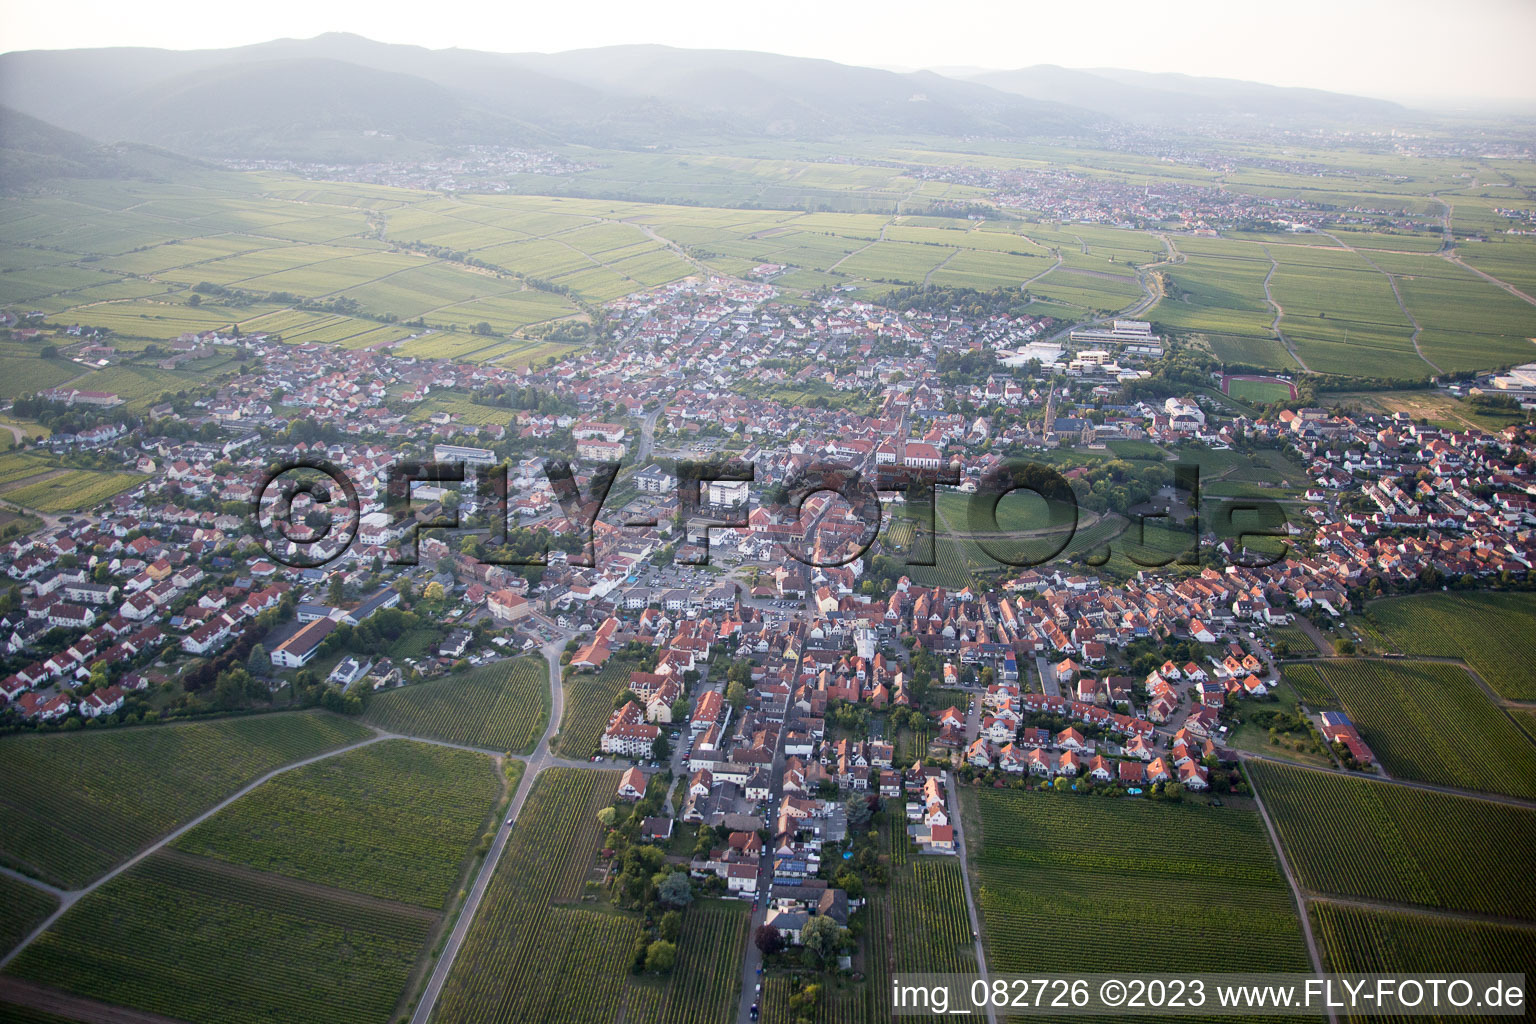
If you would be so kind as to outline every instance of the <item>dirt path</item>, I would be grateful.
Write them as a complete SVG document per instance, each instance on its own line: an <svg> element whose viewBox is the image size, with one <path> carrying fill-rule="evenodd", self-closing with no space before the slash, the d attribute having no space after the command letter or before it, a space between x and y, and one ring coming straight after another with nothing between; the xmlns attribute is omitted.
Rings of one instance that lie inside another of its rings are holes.
<svg viewBox="0 0 1536 1024"><path fill-rule="evenodd" d="M429 923L436 922L440 912L423 907L281 875L244 865L203 856L168 847L159 852L158 857L198 871L215 873L257 883L276 894L287 894L319 902L379 911L409 917Z"/></svg>
<svg viewBox="0 0 1536 1024"><path fill-rule="evenodd" d="M1428 358L1423 352L1418 340L1422 330L1420 324L1406 305L1401 295L1396 276L1386 271L1367 255L1331 233L1323 232L1342 247L1356 256L1387 278L1401 312L1414 328L1410 339L1419 358L1438 373L1443 373L1442 369Z"/></svg>
<svg viewBox="0 0 1536 1024"><path fill-rule="evenodd" d="M1285 334L1279 326L1284 314L1283 308L1273 297L1271 291L1271 280L1279 265L1266 245L1261 247L1271 264L1263 283L1263 287L1266 301L1274 311L1271 329L1303 371L1310 373L1310 368L1299 355L1294 344Z"/></svg>
<svg viewBox="0 0 1536 1024"><path fill-rule="evenodd" d="M271 779L301 767L379 742L386 738L386 734L376 734L371 738L287 764L260 777L172 831L107 872L83 888L65 893L60 897L60 906L0 960L0 968L4 967L32 942L50 927L79 900L123 873Z"/></svg>
<svg viewBox="0 0 1536 1024"><path fill-rule="evenodd" d="M151 1013L119 1007L83 997L71 995L35 982L9 977L0 977L0 1003L29 1008L83 1024L182 1024L179 1020Z"/></svg>
<svg viewBox="0 0 1536 1024"><path fill-rule="evenodd" d="M1279 838L1278 832L1267 810L1250 773L1245 771L1244 776L1248 779L1255 803L1269 835L1280 866L1295 901L1302 930L1314 973L1323 974L1324 964L1312 929L1304 890L1294 874ZM1331 1008L1329 1014L1330 1024L1337 1024L1337 1016Z"/></svg>
<svg viewBox="0 0 1536 1024"><path fill-rule="evenodd" d="M933 274L949 263L961 250L955 249L938 264L929 270L923 279L922 286L925 289L929 287Z"/></svg>

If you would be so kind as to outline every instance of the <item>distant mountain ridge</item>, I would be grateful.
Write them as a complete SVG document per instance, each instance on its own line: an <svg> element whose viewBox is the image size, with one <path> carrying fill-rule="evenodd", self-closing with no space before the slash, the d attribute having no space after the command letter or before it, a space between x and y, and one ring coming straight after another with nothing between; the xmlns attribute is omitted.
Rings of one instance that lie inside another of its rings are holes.
<svg viewBox="0 0 1536 1024"><path fill-rule="evenodd" d="M651 147L699 141L813 139L896 134L1031 139L1089 136L1127 121L1169 122L1192 117L1281 117L1288 105L1307 117L1400 117L1403 108L1377 101L1304 90L1117 71L1083 72L1044 67L955 78L930 71L899 72L751 51L689 50L653 45L618 46L558 53L501 53L380 43L352 34L333 33L306 40L285 39L221 50L172 51L141 48L14 52L0 55L0 99L16 110L93 139L147 143L195 155L356 159L461 143Z"/></svg>
<svg viewBox="0 0 1536 1024"><path fill-rule="evenodd" d="M1204 119L1303 120L1317 122L1353 120L1396 121L1410 114L1406 107L1390 101L1304 88L1284 87L1238 80L1109 68L1071 69L1050 65L1039 65L1015 70L987 71L966 75L965 79L1024 97L1069 96L1074 106L1136 122L1167 123Z"/></svg>

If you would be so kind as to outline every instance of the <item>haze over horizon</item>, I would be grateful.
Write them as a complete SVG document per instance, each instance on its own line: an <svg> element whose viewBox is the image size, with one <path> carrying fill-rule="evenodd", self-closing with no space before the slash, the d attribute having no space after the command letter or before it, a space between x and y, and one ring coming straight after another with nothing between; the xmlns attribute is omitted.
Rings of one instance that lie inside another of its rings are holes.
<svg viewBox="0 0 1536 1024"><path fill-rule="evenodd" d="M492 11L471 3L437 4L430 19L412 10L388 10L350 0L328 3L277 0L259 11L223 14L187 0L155 4L155 18L141 8L92 0L66 0L45 6L0 0L0 50L142 46L175 49L217 48L343 31L384 42L507 52L552 52L648 42L685 48L754 50L882 68L1011 69L1048 63L1073 68L1113 68L1219 77L1380 97L1420 106L1536 104L1536 73L1528 58L1528 42L1536 36L1536 5L1517 0L1470 0L1451 16L1433 0L1293 0L1280 15L1260 7L1236 7L1213 0L1183 0L1173 10L1114 0L1096 6L1091 16L1043 3L992 4L984 0L957 0L936 20L930 7L908 0L884 4L876 11L865 5L830 6L795 0L777 6L768 17L722 17L717 7L693 0L641 7L599 0L573 19L566 9L527 5Z"/></svg>

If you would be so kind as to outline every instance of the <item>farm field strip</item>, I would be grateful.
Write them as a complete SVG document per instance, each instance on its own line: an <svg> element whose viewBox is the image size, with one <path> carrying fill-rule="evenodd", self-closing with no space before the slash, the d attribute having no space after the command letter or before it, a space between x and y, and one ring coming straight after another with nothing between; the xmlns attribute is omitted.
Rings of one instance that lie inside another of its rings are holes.
<svg viewBox="0 0 1536 1024"><path fill-rule="evenodd" d="M1536 701L1536 638L1529 624L1536 615L1536 593L1458 594L1440 593L1388 599L1368 605L1365 616L1395 648L1408 655L1462 658L1498 693L1509 700Z"/></svg>
<svg viewBox="0 0 1536 1024"><path fill-rule="evenodd" d="M1311 903L1311 912L1330 971L1345 973L1414 973L1432 976L1441 972L1507 972L1536 962L1536 929L1367 909L1320 900ZM1342 1021L1422 1021L1425 1017L1375 1014L1368 1016L1341 1016Z"/></svg>
<svg viewBox="0 0 1536 1024"><path fill-rule="evenodd" d="M1246 766L1277 828L1289 862L1302 885L1313 892L1525 919L1536 920L1536 893L1523 866L1536 839L1536 809L1459 796L1264 760L1250 760ZM1507 886L1489 886L1489 878L1507 879Z"/></svg>
<svg viewBox="0 0 1536 1024"><path fill-rule="evenodd" d="M371 694L362 719L387 731L520 754L528 754L542 734L549 713L548 668L543 659L527 657L495 662L435 680Z"/></svg>
<svg viewBox="0 0 1536 1024"><path fill-rule="evenodd" d="M572 757L586 757L598 752L601 735L607 725L613 699L628 686L629 672L636 667L631 660L615 658L611 660L597 673L568 670L562 684L566 691L563 719L560 726L558 749L561 754Z"/></svg>
<svg viewBox="0 0 1536 1024"><path fill-rule="evenodd" d="M282 765L367 739L372 732L360 724L322 712L288 712L219 721L133 727L87 732L16 736L0 739L0 756L10 768L12 778L0 800L0 857L7 865L69 889L83 886L129 856L258 777Z"/></svg>
<svg viewBox="0 0 1536 1024"><path fill-rule="evenodd" d="M478 833L500 788L486 755L407 740L386 740L288 772L269 781L172 843L176 850L435 910L443 907L468 847Z"/></svg>
<svg viewBox="0 0 1536 1024"><path fill-rule="evenodd" d="M534 1020L565 1022L606 1022L622 1011L626 1018L666 1024L708 1024L722 1020L735 1004L733 979L739 972L739 957L721 952L744 947L746 928L745 905L697 902L685 911L678 964L668 979L633 978L627 966L641 929L638 917L581 899L602 835L596 812L611 802L618 777L617 772L553 767L538 777L439 999L436 1020L470 1019L497 1024Z"/></svg>
<svg viewBox="0 0 1536 1024"><path fill-rule="evenodd" d="M1437 662L1381 661L1357 659L1333 659L1313 664L1326 686L1333 691L1387 772L1395 777L1536 800L1536 747L1486 695L1460 665Z"/></svg>
<svg viewBox="0 0 1536 1024"><path fill-rule="evenodd" d="M1307 971L1311 968L1294 902L1258 813L1246 809L982 789L962 791L963 799L977 808L981 829L972 828L972 875L984 927L988 968L998 972L1110 970L1244 970L1252 951L1262 949L1271 970ZM1083 946L1040 941L1059 932L1064 922L1094 922L1097 940ZM1148 933L1166 933L1171 926L1180 934L1177 943L1148 943Z"/></svg>

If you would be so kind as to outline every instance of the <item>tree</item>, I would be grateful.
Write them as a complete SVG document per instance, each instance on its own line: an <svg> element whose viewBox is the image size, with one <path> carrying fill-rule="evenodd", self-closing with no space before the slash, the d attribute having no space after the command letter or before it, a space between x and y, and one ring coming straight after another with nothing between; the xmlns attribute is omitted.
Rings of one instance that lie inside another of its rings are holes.
<svg viewBox="0 0 1536 1024"><path fill-rule="evenodd" d="M672 756L672 747L666 735L663 733L657 736L652 745L652 758L659 761L666 761Z"/></svg>
<svg viewBox="0 0 1536 1024"><path fill-rule="evenodd" d="M726 699L731 705L735 713L739 715L747 700L747 690L740 682L733 681L728 684L726 691Z"/></svg>
<svg viewBox="0 0 1536 1024"><path fill-rule="evenodd" d="M612 707L617 710L623 707L628 703L632 702L643 706L643 703L637 694L632 690L626 688L614 697Z"/></svg>
<svg viewBox="0 0 1536 1024"><path fill-rule="evenodd" d="M345 603L345 588L341 573L333 573L330 578L329 585L329 602L334 607L339 607Z"/></svg>
<svg viewBox="0 0 1536 1024"><path fill-rule="evenodd" d="M246 670L253 676L263 676L271 669L270 655L265 646L258 641L252 648L246 664Z"/></svg>
<svg viewBox="0 0 1536 1024"><path fill-rule="evenodd" d="M814 965L824 965L834 960L848 940L848 930L840 926L830 916L818 915L810 919L801 930L801 942L807 952L807 960Z"/></svg>
<svg viewBox="0 0 1536 1024"><path fill-rule="evenodd" d="M422 595L425 600L432 601L440 601L444 599L445 595L445 591L441 583L434 581L427 584Z"/></svg>
<svg viewBox="0 0 1536 1024"><path fill-rule="evenodd" d="M662 915L658 928L661 937L664 941L675 943L679 937L682 921L682 913L675 911L669 911Z"/></svg>
<svg viewBox="0 0 1536 1024"><path fill-rule="evenodd" d="M612 828L618 814L613 806L603 807L596 815L600 823L606 828Z"/></svg>
<svg viewBox="0 0 1536 1024"><path fill-rule="evenodd" d="M754 939L756 946L764 956L770 956L782 950L784 944L783 939L777 930L765 924L757 929Z"/></svg>
<svg viewBox="0 0 1536 1024"><path fill-rule="evenodd" d="M686 698L680 698L674 702L670 709L672 720L678 722L685 720L689 717L691 710L691 706Z"/></svg>
<svg viewBox="0 0 1536 1024"><path fill-rule="evenodd" d="M856 794L849 797L845 804L848 824L852 829L860 829L868 823L872 815L868 800L864 797Z"/></svg>
<svg viewBox="0 0 1536 1024"><path fill-rule="evenodd" d="M691 884L687 872L675 872L668 875L657 888L657 899L662 905L676 909L682 909L691 903L693 897Z"/></svg>
<svg viewBox="0 0 1536 1024"><path fill-rule="evenodd" d="M674 943L663 940L658 940L648 945L646 957L646 968L649 972L662 974L669 973L675 964L676 956L676 947Z"/></svg>

